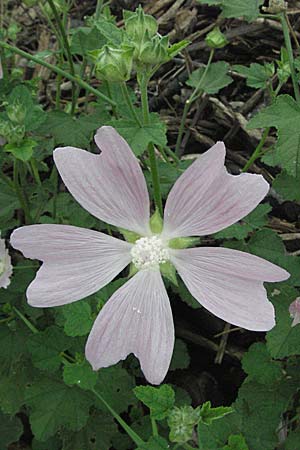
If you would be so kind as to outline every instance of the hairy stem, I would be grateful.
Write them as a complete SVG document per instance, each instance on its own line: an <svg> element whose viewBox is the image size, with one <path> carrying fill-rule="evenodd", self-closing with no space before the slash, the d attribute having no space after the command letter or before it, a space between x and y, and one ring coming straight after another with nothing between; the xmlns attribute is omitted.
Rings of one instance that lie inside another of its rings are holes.
<svg viewBox="0 0 300 450"><path fill-rule="evenodd" d="M149 160L153 186L154 194L154 198L155 204L161 216L163 215L163 211L161 193L158 169L154 146L153 143L149 143L148 148ZM148 98L147 88L148 84L148 78L142 77L139 81L141 92L141 97L143 117L144 125L148 125L150 121Z"/></svg>
<svg viewBox="0 0 300 450"><path fill-rule="evenodd" d="M83 88L92 93L97 97L101 99L114 106L117 104L113 101L99 91L88 84L78 77L74 76L63 70L58 67L51 64L14 46L10 45L3 41L0 41L0 47L7 49L25 58L45 67L67 79L76 83Z"/></svg>
<svg viewBox="0 0 300 450"><path fill-rule="evenodd" d="M128 92L127 86L125 82L122 82L120 83L123 96L129 108L133 118L136 122L139 127L142 127L143 125L136 112L134 108Z"/></svg>
<svg viewBox="0 0 300 450"><path fill-rule="evenodd" d="M13 178L14 188L16 192L19 201L22 209L24 212L25 219L25 223L27 224L31 223L31 218L29 206L26 197L20 184L19 177L19 167L20 161L18 161L15 157L14 161L13 172Z"/></svg>
<svg viewBox="0 0 300 450"><path fill-rule="evenodd" d="M270 129L269 127L265 129L261 139L259 143L253 153L250 158L245 165L242 170L242 172L246 172L251 166L259 157L264 144L268 136Z"/></svg>
<svg viewBox="0 0 300 450"><path fill-rule="evenodd" d="M56 22L59 29L62 40L63 47L62 49L64 52L68 61L70 69L70 72L73 77L75 77L75 71L74 67L73 60L65 28L53 0L47 0L52 11ZM74 114L76 105L76 86L73 80L72 83L72 106L71 110L72 114Z"/></svg>
<svg viewBox="0 0 300 450"><path fill-rule="evenodd" d="M191 106L194 102L200 96L202 92L200 89L200 87L202 83L205 78L213 58L214 54L214 50L213 48L210 52L209 58L207 64L203 73L196 87L190 96L186 101L184 107L183 113L179 129L177 140L176 142L175 153L178 156L180 156L180 152L183 135L187 116Z"/></svg>
<svg viewBox="0 0 300 450"><path fill-rule="evenodd" d="M131 438L135 443L138 447L146 445L145 444L145 443L137 434L114 410L106 401L101 394L94 389L90 391L93 392L96 397L103 403L112 415L117 421L120 425Z"/></svg>
<svg viewBox="0 0 300 450"><path fill-rule="evenodd" d="M290 32L287 20L286 14L284 12L280 14L280 18L284 37L285 44L288 55L289 63L291 74L295 97L297 102L299 103L300 101L300 94L299 87L295 71L294 64L294 58L292 46L290 36Z"/></svg>

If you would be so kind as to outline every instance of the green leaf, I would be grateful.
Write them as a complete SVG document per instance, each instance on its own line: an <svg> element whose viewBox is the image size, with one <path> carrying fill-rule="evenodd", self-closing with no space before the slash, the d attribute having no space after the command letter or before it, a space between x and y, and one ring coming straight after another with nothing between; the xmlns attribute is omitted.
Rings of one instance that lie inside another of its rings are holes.
<svg viewBox="0 0 300 450"><path fill-rule="evenodd" d="M169 444L165 439L160 436L151 436L149 440L142 446L144 447L139 447L135 450L167 450L170 448Z"/></svg>
<svg viewBox="0 0 300 450"><path fill-rule="evenodd" d="M25 118L20 122L24 123L26 131L32 131L37 129L46 119L46 115L41 108L34 103L32 96L29 90L26 86L22 85L17 85L11 92L8 98L9 105L13 110L14 106L19 110L17 111L22 111L22 116Z"/></svg>
<svg viewBox="0 0 300 450"><path fill-rule="evenodd" d="M259 112L256 116L249 121L248 126L250 129L255 128L276 127L278 132L278 139L274 151L267 159L263 159L270 165L277 165L285 169L288 174L292 176L299 176L300 170L300 107L292 97L288 95L279 95L270 107L268 107Z"/></svg>
<svg viewBox="0 0 300 450"><path fill-rule="evenodd" d="M266 259L286 269L292 276L286 281L290 284L300 285L300 259L295 256L291 256L287 255L284 245L280 237L273 231L268 229L264 229L257 232L252 236L246 246L245 251L249 251L249 252Z"/></svg>
<svg viewBox="0 0 300 450"><path fill-rule="evenodd" d="M184 283L180 280L178 280L178 287L172 286L172 290L178 295L180 299L194 309L197 309L201 307L200 303L192 296L186 287Z"/></svg>
<svg viewBox="0 0 300 450"><path fill-rule="evenodd" d="M245 223L236 223L221 231L216 233L213 235L215 239L234 239L241 240L245 239L248 235L253 229L252 227Z"/></svg>
<svg viewBox="0 0 300 450"><path fill-rule="evenodd" d="M175 342L174 349L170 366L169 370L184 369L188 367L190 362L190 358L187 347L186 343L180 339L175 339Z"/></svg>
<svg viewBox="0 0 300 450"><path fill-rule="evenodd" d="M163 147L167 144L166 133L166 125L160 120L159 116L155 113L150 113L150 123L141 127L133 120L129 119L124 119L112 120L110 123L123 137L127 142L132 149L136 156L140 156L146 150L149 143L152 143L159 146Z"/></svg>
<svg viewBox="0 0 300 450"><path fill-rule="evenodd" d="M28 341L28 348L32 356L32 361L34 366L42 370L46 370L50 372L54 372L60 367L62 360L61 353L69 348L72 344L71 340L63 333L61 329L55 326L50 326L44 331L31 335Z"/></svg>
<svg viewBox="0 0 300 450"><path fill-rule="evenodd" d="M25 403L25 390L29 380L33 380L32 379L34 375L34 370L31 365L26 361L21 361L15 366L15 370L8 376L1 376L0 391L0 404L1 410L5 413L14 415L19 412L21 408Z"/></svg>
<svg viewBox="0 0 300 450"><path fill-rule="evenodd" d="M118 414L128 409L128 406L136 403L132 390L134 386L134 380L120 364L102 369L98 373L98 379L95 390L101 394L101 395ZM96 399L97 407L107 413L107 408L101 402Z"/></svg>
<svg viewBox="0 0 300 450"><path fill-rule="evenodd" d="M51 111L47 113L47 121L39 127L38 132L43 135L48 134L53 136L56 144L73 146L83 148L88 148L93 132L101 125L100 121L95 119L94 115L88 116L82 116L79 118L75 118L62 111Z"/></svg>
<svg viewBox="0 0 300 450"><path fill-rule="evenodd" d="M54 379L42 378L28 387L26 393L26 400L32 411L30 415L30 421L33 433L38 440L44 441L53 436L63 427L75 431L80 430L87 422L89 415L89 409L92 403L91 399L87 394L76 387L70 388L63 383Z"/></svg>
<svg viewBox="0 0 300 450"><path fill-rule="evenodd" d="M84 362L79 362L75 364L69 364L65 365L63 373L63 378L65 383L69 385L76 385L84 390L91 390L94 388L98 378L98 373L92 370L91 365L86 361L82 361Z"/></svg>
<svg viewBox="0 0 300 450"><path fill-rule="evenodd" d="M27 330L18 327L15 331L5 326L1 326L0 331L0 350L1 356L0 375L11 376L15 374L15 370L19 363L23 358L24 354L26 354L26 342L28 338L28 334Z"/></svg>
<svg viewBox="0 0 300 450"><path fill-rule="evenodd" d="M211 407L211 403L212 402L208 401L201 406L200 411L200 415L199 417L202 422L207 425L211 425L214 420L220 419L225 416L233 412L233 409L230 407L224 407L222 406L214 408Z"/></svg>
<svg viewBox="0 0 300 450"><path fill-rule="evenodd" d="M229 76L227 74L229 68L229 64L223 61L219 61L210 65L206 74L204 78L202 79L205 69L204 67L196 70L192 72L186 84L194 88L199 88L197 89L202 90L208 94L214 94L219 92L223 88L232 83L233 79Z"/></svg>
<svg viewBox="0 0 300 450"><path fill-rule="evenodd" d="M87 301L81 299L81 301L66 305L61 308L62 313L65 319L64 328L65 333L69 336L75 337L76 336L83 336L87 335L90 331L94 321L92 315L91 307Z"/></svg>
<svg viewBox="0 0 300 450"><path fill-rule="evenodd" d="M191 43L187 40L182 40L170 46L167 51L168 51L168 55L171 59L175 57L178 54Z"/></svg>
<svg viewBox="0 0 300 450"><path fill-rule="evenodd" d="M252 87L257 89L262 88L266 88L268 81L274 73L274 64L264 64L264 65L256 63L251 63L249 67L241 65L233 65L231 69L246 77L246 82L247 86Z"/></svg>
<svg viewBox="0 0 300 450"><path fill-rule="evenodd" d="M288 309L290 304L295 298L299 296L297 289L284 285L273 292L272 301L275 307L276 315L276 325L272 330L267 333L267 347L270 353L273 358L282 358L293 355L300 355L300 326L291 327L292 320Z"/></svg>
<svg viewBox="0 0 300 450"><path fill-rule="evenodd" d="M6 217L4 216L12 217L14 210L20 207L18 198L14 189L7 184L1 179L0 180L0 220L1 222L1 218Z"/></svg>
<svg viewBox="0 0 300 450"><path fill-rule="evenodd" d="M289 404L292 393L295 392L295 385L284 378L280 383L272 385L261 384L247 379L240 388L237 401L232 405L235 411L234 413L214 422L209 426L199 423L198 427L199 447L204 449L215 450L220 450L228 441L230 435L242 433L250 450L274 450L278 442L278 425L283 413Z"/></svg>
<svg viewBox="0 0 300 450"><path fill-rule="evenodd" d="M138 386L134 389L134 393L138 399L144 403L150 410L150 416L154 419L161 420L167 417L171 409L174 405L175 399L175 393L172 387L166 384L159 387L145 386Z"/></svg>
<svg viewBox="0 0 300 450"><path fill-rule="evenodd" d="M249 380L252 379L260 383L268 385L275 383L283 377L280 363L273 360L272 359L265 344L263 343L255 343L251 345L248 351L244 356L242 362L243 369L248 375Z"/></svg>
<svg viewBox="0 0 300 450"><path fill-rule="evenodd" d="M20 421L17 417L10 417L5 415L0 412L0 450L7 450L9 445L10 444L18 441L23 432L23 427Z"/></svg>
<svg viewBox="0 0 300 450"><path fill-rule="evenodd" d="M25 139L20 143L19 144L13 143L7 144L3 147L5 151L13 154L15 158L16 158L24 162L29 161L33 155L33 151L37 144L37 142L31 139Z"/></svg>
<svg viewBox="0 0 300 450"><path fill-rule="evenodd" d="M223 0L222 5L222 15L227 18L238 17L242 17L249 22L253 21L257 19L260 12L259 8L264 2L264 0L247 0L246 2L243 0Z"/></svg>
<svg viewBox="0 0 300 450"><path fill-rule="evenodd" d="M230 435L228 441L228 445L224 446L222 450L249 450L249 448L247 444L243 435L241 434L237 434L235 435Z"/></svg>
<svg viewBox="0 0 300 450"><path fill-rule="evenodd" d="M246 0L248 1L242 0L197 0L201 3L205 3L211 5L219 5L222 9L222 16L229 18L238 17L236 18L242 17L249 22L250 22L258 18L260 12L259 8L264 2L264 0Z"/></svg>
<svg viewBox="0 0 300 450"><path fill-rule="evenodd" d="M99 30L95 27L91 28L87 27L80 27L74 30L72 35L71 48L71 52L74 54L82 55L87 55L88 52L93 50L102 48L107 41Z"/></svg>
<svg viewBox="0 0 300 450"><path fill-rule="evenodd" d="M110 21L109 21L103 16L99 18L94 22L94 26L100 31L102 35L107 41L108 42L112 43L117 46L118 46L122 43L123 39L123 35L124 33L122 29L117 27L115 24Z"/></svg>
<svg viewBox="0 0 300 450"><path fill-rule="evenodd" d="M299 446L300 438L300 430L298 429L299 430L291 431L289 434L285 442L285 445L284 450L295 450Z"/></svg>
<svg viewBox="0 0 300 450"><path fill-rule="evenodd" d="M286 171L282 171L279 175L277 175L274 181L272 186L277 193L283 196L284 200L300 201L300 191L299 187L300 183L300 170L298 173L296 178L290 175Z"/></svg>
<svg viewBox="0 0 300 450"><path fill-rule="evenodd" d="M69 193L65 192L60 192L57 196L55 201L56 215L59 222L66 223L81 227L88 228L93 228L100 222L96 219L77 203L74 199ZM46 205L43 213L47 212L52 215L54 206L53 203L53 199L52 197ZM48 214L43 217L43 223L49 223L49 219L54 220Z"/></svg>
<svg viewBox="0 0 300 450"><path fill-rule="evenodd" d="M111 446L111 439L118 431L117 426L113 419L110 415L100 412L96 412L90 417L85 427L76 433L72 432L63 432L63 445L62 450L92 450L109 449Z"/></svg>

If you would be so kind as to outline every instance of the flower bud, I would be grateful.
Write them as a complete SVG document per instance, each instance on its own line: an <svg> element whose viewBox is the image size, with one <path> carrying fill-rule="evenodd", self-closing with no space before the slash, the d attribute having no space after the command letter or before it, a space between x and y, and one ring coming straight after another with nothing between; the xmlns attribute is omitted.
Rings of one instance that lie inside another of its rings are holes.
<svg viewBox="0 0 300 450"><path fill-rule="evenodd" d="M133 40L139 42L143 41L146 32L150 38L154 36L157 33L158 27L156 19L153 16L145 14L141 6L139 6L134 13L128 12L124 12L125 26L126 32L129 37Z"/></svg>
<svg viewBox="0 0 300 450"><path fill-rule="evenodd" d="M212 31L208 33L205 39L206 44L211 48L222 48L227 45L229 41L227 39L223 33L221 31L219 27L215 27Z"/></svg>
<svg viewBox="0 0 300 450"><path fill-rule="evenodd" d="M101 79L113 82L117 82L126 81L130 79L132 67L133 52L133 48L130 47L116 48L105 45L101 51L96 54L94 51L89 53L94 57L96 57L96 75Z"/></svg>
<svg viewBox="0 0 300 450"><path fill-rule="evenodd" d="M187 442L192 438L194 426L198 423L199 419L199 412L190 406L185 405L179 408L175 407L169 414L168 420L168 424L170 428L170 440L173 442L183 443Z"/></svg>
<svg viewBox="0 0 300 450"><path fill-rule="evenodd" d="M143 45L140 51L140 54L138 58L139 61L144 64L154 65L161 64L167 61L169 58L168 52L169 40L168 36L162 37L157 35Z"/></svg>

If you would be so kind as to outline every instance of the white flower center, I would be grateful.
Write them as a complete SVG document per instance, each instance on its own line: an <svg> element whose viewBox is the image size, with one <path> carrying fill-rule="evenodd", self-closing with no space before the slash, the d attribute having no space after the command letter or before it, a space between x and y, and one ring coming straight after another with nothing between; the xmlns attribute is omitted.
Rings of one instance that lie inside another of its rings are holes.
<svg viewBox="0 0 300 450"><path fill-rule="evenodd" d="M164 244L161 238L157 236L152 236L150 237L143 237L137 240L131 250L132 261L136 268L140 270L141 269L158 268L160 264L167 262L169 259L169 253L167 248Z"/></svg>

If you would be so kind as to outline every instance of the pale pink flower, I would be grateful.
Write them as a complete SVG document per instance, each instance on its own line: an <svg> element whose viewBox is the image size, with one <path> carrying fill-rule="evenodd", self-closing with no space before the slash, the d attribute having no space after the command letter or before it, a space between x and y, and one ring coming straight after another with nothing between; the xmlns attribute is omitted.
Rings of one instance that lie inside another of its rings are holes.
<svg viewBox="0 0 300 450"><path fill-rule="evenodd" d="M11 280L10 280L13 270L11 263L11 258L5 245L5 240L1 238L1 233L0 236L0 288L7 288L9 285Z"/></svg>
<svg viewBox="0 0 300 450"><path fill-rule="evenodd" d="M165 205L163 230L161 235L152 235L149 224L150 204L145 180L137 159L124 139L112 127L101 127L94 138L101 151L100 156L77 148L67 147L54 150L54 160L64 183L77 201L88 211L99 219L118 227L136 232L142 237L133 244L115 238L96 231L65 225L32 225L15 230L11 239L12 246L22 251L26 257L43 260L43 264L27 291L28 303L33 306L48 307L70 303L94 293L110 282L132 261L139 271L115 292L99 313L88 339L86 347L86 357L95 370L115 364L132 352L140 360L141 368L150 384L159 384L164 378L169 367L174 345L174 328L169 299L161 276L159 264L167 260L173 264L192 295L208 310L225 321L252 330L268 330L274 326L274 308L267 298L263 282L282 281L290 276L285 270L257 256L225 248L204 247L175 250L168 247L169 240L176 237L201 236L219 231L238 221L252 211L268 192L269 186L262 176L243 173L238 176L229 175L224 167L225 151L224 143L219 142L195 161L176 182L170 192Z"/></svg>
<svg viewBox="0 0 300 450"><path fill-rule="evenodd" d="M300 297L298 297L290 304L289 309L289 311L290 315L293 320L292 324L291 326L293 327L300 323Z"/></svg>

